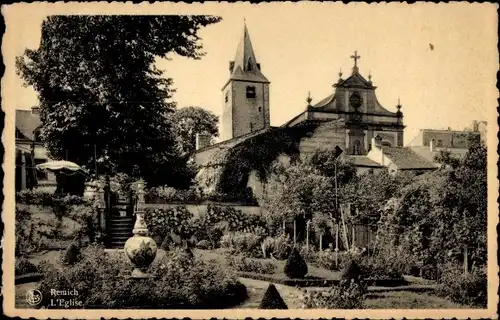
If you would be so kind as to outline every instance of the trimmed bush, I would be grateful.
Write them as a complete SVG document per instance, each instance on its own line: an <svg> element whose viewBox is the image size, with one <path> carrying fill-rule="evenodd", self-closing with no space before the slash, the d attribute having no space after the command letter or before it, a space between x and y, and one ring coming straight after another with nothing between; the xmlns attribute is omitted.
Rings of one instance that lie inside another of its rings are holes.
<svg viewBox="0 0 500 320"><path fill-rule="evenodd" d="M68 265L72 265L78 262L81 258L81 254L80 247L75 244L76 243L71 243L64 253L62 260L63 263Z"/></svg>
<svg viewBox="0 0 500 320"><path fill-rule="evenodd" d="M286 304L282 298L274 285L275 284L270 284L268 287L260 304L259 309L288 309L287 305Z"/></svg>
<svg viewBox="0 0 500 320"><path fill-rule="evenodd" d="M21 275L33 273L37 273L39 271L38 270L37 266L32 263L27 259L23 257L19 258L15 258L15 274L16 276Z"/></svg>
<svg viewBox="0 0 500 320"><path fill-rule="evenodd" d="M308 268L306 262L300 254L298 250L295 247L290 254L285 264L284 268L284 272L288 278L293 279L300 279L305 277L308 272Z"/></svg>

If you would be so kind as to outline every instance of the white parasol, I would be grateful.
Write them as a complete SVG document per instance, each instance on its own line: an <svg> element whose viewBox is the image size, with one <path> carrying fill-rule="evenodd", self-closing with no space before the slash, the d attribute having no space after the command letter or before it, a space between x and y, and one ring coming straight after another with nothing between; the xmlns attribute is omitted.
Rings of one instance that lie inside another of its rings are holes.
<svg viewBox="0 0 500 320"><path fill-rule="evenodd" d="M65 172L70 171L76 173L76 172L80 172L85 173L85 172L82 167L77 164L73 162L61 160L62 161L50 161L36 166L37 169L44 171L46 170L54 172Z"/></svg>

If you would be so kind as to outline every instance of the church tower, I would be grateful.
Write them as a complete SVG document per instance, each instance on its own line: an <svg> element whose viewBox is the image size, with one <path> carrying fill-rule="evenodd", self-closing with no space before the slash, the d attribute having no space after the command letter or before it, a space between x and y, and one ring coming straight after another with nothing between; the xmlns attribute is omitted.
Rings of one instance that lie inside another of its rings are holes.
<svg viewBox="0 0 500 320"><path fill-rule="evenodd" d="M269 80L262 74L260 64L257 62L247 28L245 23L242 37L237 49L235 59L229 63L230 77L222 89L223 95L223 109L221 121L221 140L223 141L235 138L249 133L266 129L270 127L269 96Z"/></svg>

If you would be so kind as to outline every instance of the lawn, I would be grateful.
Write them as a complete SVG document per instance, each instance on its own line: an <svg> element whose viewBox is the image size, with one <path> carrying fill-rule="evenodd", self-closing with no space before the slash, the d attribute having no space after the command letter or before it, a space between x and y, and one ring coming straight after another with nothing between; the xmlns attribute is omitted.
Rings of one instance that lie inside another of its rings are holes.
<svg viewBox="0 0 500 320"><path fill-rule="evenodd" d="M387 291L389 292L369 293L365 302L365 308L368 309L466 309L471 307L458 304L446 299L435 296L431 294L410 292L408 291Z"/></svg>
<svg viewBox="0 0 500 320"><path fill-rule="evenodd" d="M195 254L199 255L202 259L207 260L215 260L223 265L227 266L227 262L224 249L210 250L203 250L195 249ZM308 265L308 276L315 278L321 278L327 280L336 280L340 279L340 272L333 271ZM263 259L254 259L263 262L270 262L276 265L276 272L273 274L266 275L270 278L277 280L287 278L283 271L286 262L285 260Z"/></svg>

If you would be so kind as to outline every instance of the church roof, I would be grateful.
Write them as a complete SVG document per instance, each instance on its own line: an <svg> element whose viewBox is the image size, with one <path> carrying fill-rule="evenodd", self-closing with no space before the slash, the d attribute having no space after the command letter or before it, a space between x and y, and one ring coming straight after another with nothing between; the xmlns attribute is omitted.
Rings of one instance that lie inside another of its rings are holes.
<svg viewBox="0 0 500 320"><path fill-rule="evenodd" d="M371 82L367 81L356 69L351 76L344 80L341 80L339 83L335 84L335 87L359 88L366 89L375 89Z"/></svg>
<svg viewBox="0 0 500 320"><path fill-rule="evenodd" d="M257 61L253 48L246 24L244 26L243 35L237 48L235 58L233 62L231 62L231 75L230 79L235 80L262 82L268 83L269 81L262 73L260 70L260 65Z"/></svg>
<svg viewBox="0 0 500 320"><path fill-rule="evenodd" d="M34 136L34 130L41 126L41 122L39 114L31 112L33 110L16 110L16 116L15 120L16 128L25 138L29 140L33 140Z"/></svg>
<svg viewBox="0 0 500 320"><path fill-rule="evenodd" d="M382 165L372 160L366 156L364 155L344 155L340 157L346 160L351 162L354 166L359 167L381 168L383 167Z"/></svg>
<svg viewBox="0 0 500 320"><path fill-rule="evenodd" d="M423 169L435 169L436 165L430 161L421 156L416 153L411 149L407 147L391 147L383 146L382 149L384 155L388 157L394 164L397 168L402 170Z"/></svg>

